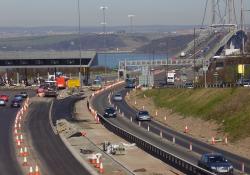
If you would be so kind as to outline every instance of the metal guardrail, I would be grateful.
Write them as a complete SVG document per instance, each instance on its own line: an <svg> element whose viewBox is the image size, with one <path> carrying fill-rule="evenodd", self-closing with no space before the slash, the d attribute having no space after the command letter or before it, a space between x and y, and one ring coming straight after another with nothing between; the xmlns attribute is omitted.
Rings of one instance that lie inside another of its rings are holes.
<svg viewBox="0 0 250 175"><path fill-rule="evenodd" d="M168 164L185 173L191 175L214 175L214 174L191 163L187 161L160 148L138 137L133 134L128 132L117 126L116 126L102 116L103 115L97 114L100 118L101 123L108 129L114 133L130 142L135 143L139 147L150 154Z"/></svg>
<svg viewBox="0 0 250 175"><path fill-rule="evenodd" d="M100 114L99 113L97 114L99 118L101 123L108 129L112 132L130 142L136 143L136 145L145 151L157 158L179 170L184 173L188 174L189 175L215 175L215 174L193 164L181 158L162 149L158 147L153 144L148 142L125 130L115 125L109 121Z"/></svg>

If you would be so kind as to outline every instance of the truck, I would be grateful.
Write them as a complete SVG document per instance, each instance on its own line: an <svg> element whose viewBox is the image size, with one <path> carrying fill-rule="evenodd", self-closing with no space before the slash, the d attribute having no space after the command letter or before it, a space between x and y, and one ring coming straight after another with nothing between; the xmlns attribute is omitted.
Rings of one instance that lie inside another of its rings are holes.
<svg viewBox="0 0 250 175"><path fill-rule="evenodd" d="M173 72L168 72L167 75L167 84L170 85L174 85L175 79L175 73Z"/></svg>
<svg viewBox="0 0 250 175"><path fill-rule="evenodd" d="M66 82L65 77L61 76L60 77L56 77L56 85L58 89L65 89L66 87Z"/></svg>

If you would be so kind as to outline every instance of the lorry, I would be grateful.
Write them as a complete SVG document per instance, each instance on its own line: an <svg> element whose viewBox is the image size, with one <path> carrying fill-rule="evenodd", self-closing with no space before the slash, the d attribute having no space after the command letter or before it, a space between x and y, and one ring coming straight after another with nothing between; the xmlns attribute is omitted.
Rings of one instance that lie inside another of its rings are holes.
<svg viewBox="0 0 250 175"><path fill-rule="evenodd" d="M174 85L175 79L175 73L173 72L168 72L167 75L167 84L170 85Z"/></svg>

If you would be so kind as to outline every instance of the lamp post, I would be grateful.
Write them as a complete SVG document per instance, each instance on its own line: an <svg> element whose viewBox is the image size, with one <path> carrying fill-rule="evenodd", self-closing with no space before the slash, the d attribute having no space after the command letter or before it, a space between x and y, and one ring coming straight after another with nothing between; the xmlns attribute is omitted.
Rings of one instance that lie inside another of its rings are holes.
<svg viewBox="0 0 250 175"><path fill-rule="evenodd" d="M104 50L106 46L106 9L108 9L108 7L106 6L102 6L101 5L100 10L102 10L103 14L103 22L101 23L103 26L103 45L104 49L103 47ZM107 59L105 55L105 54L104 52L105 60L105 74L107 74Z"/></svg>
<svg viewBox="0 0 250 175"><path fill-rule="evenodd" d="M82 61L81 63L82 56L81 49L82 51L81 38L81 21L80 6L80 0L78 0L78 9L77 7L78 11L78 30L79 44L79 55L80 61L79 65L80 63L79 70L79 75L80 87L82 86L82 82L81 77L82 79L81 73Z"/></svg>
<svg viewBox="0 0 250 175"><path fill-rule="evenodd" d="M196 38L196 30L194 27L194 37L193 35L194 39L194 47L193 62L193 67L194 65L193 70L193 83L195 89L196 74L195 65L196 67L196 53L195 55L196 51L196 40L195 42Z"/></svg>
<svg viewBox="0 0 250 175"><path fill-rule="evenodd" d="M133 17L134 19L135 15L131 14L129 15L128 16L128 17L130 21L130 32L133 33Z"/></svg>

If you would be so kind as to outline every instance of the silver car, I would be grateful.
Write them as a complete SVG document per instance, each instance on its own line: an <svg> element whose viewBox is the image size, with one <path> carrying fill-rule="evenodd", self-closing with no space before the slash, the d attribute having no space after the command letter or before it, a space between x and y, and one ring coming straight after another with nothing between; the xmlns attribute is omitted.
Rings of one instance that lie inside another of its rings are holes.
<svg viewBox="0 0 250 175"><path fill-rule="evenodd" d="M116 101L122 101L123 99L122 95L120 93L116 93L118 94L115 94L113 98L115 102Z"/></svg>
<svg viewBox="0 0 250 175"><path fill-rule="evenodd" d="M139 111L136 116L136 120L141 121L151 121L151 118L148 112L149 111Z"/></svg>

